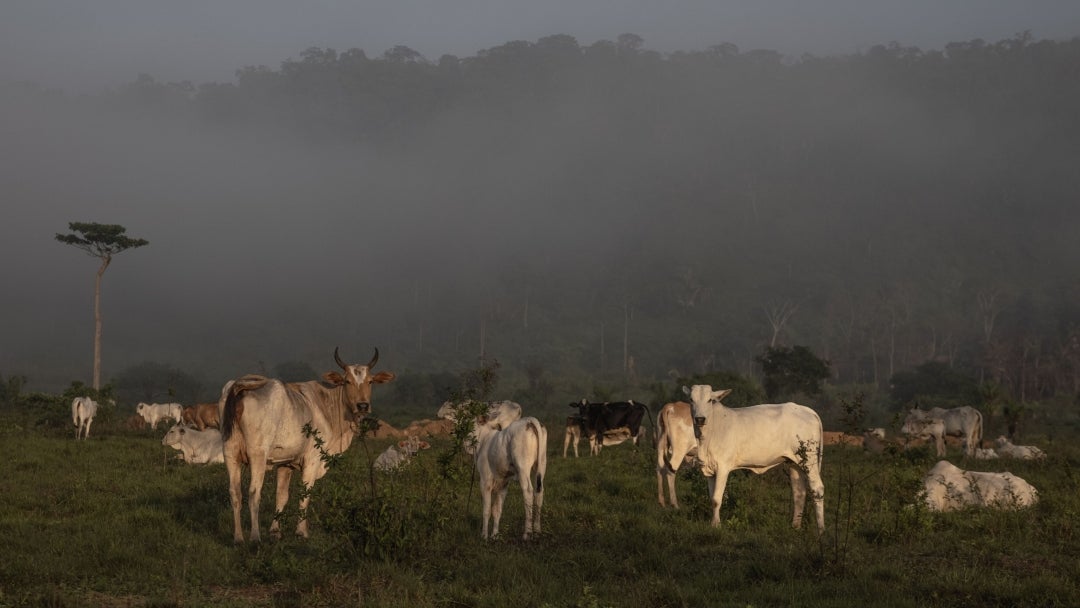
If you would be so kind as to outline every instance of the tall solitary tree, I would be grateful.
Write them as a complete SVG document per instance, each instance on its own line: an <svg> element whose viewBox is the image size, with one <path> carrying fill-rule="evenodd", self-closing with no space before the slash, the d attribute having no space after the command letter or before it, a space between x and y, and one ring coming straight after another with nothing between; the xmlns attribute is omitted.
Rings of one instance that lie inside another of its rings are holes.
<svg viewBox="0 0 1080 608"><path fill-rule="evenodd" d="M131 238L125 235L126 230L123 226L94 223L71 222L68 227L74 233L64 234L57 233L55 237L60 242L74 246L101 260L101 264L97 272L94 295L94 317L95 323L93 377L93 389L100 389L102 323L100 307L100 298L101 280L114 255L129 249L141 247L149 244L148 240Z"/></svg>

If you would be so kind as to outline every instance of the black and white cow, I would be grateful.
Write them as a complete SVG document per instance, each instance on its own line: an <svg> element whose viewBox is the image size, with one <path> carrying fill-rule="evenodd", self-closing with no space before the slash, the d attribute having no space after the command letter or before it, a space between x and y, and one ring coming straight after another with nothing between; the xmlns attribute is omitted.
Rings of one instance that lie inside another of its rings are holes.
<svg viewBox="0 0 1080 608"><path fill-rule="evenodd" d="M603 403L592 403L584 399L580 402L568 404L577 409L581 424L582 434L588 438L592 455L598 454L602 446L616 444L631 438L636 446L641 433L643 419L651 415L646 404L632 401Z"/></svg>

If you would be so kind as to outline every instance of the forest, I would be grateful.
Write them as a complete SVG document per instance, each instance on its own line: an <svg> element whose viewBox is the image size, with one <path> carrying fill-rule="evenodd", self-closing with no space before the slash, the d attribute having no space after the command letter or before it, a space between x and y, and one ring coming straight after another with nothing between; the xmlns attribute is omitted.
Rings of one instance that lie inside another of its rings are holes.
<svg viewBox="0 0 1080 608"><path fill-rule="evenodd" d="M213 397L225 378L300 361L321 372L339 336L364 358L377 345L395 370L436 376L497 359L508 383L530 388L539 401L616 389L632 393L659 382L724 371L760 378L759 359L768 348L804 346L829 364L830 384L889 388L890 378L931 362L957 371L1017 402L1080 399L1080 204L1080 40L1038 40L1026 32L1002 41L971 40L928 51L892 43L849 55L793 58L723 43L701 50L660 54L634 33L584 46L567 34L505 43L470 56L429 59L402 45L372 57L361 49L310 48L276 66L242 66L232 82L161 82L148 74L94 95L72 95L26 83L4 85L0 95L5 111L64 118L59 126L99 122L138 125L165 149L180 130L267 147L318 152L309 175L294 178L316 210L321 198L354 201L373 224L349 238L378 245L378 253L351 262L380 268L376 298L364 273L350 274L347 254L331 261L339 273L308 266L282 268L292 280L311 275L312 302L261 308L215 343L212 358L197 341L144 348L118 328L105 358L114 379L148 364L189 371L198 378L198 398ZM8 153L41 135L31 127L8 138ZM35 376L39 368L12 365L5 374ZM23 185L9 175L4 186L13 198ZM201 192L215 188L214 180L195 174ZM350 302L363 307L363 315L345 314ZM197 309L212 320L215 307L206 303ZM273 187L262 184L251 198L268 195ZM282 329L273 339L265 336L268 323ZM226 242L214 254L227 259L231 250ZM257 201L233 216L257 213ZM89 343L75 354L89 360Z"/></svg>

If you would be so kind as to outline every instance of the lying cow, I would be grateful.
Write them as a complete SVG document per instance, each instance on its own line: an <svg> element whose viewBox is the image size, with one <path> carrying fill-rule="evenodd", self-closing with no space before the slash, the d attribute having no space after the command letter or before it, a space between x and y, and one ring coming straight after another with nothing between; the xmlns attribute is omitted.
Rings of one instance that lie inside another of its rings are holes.
<svg viewBox="0 0 1080 608"><path fill-rule="evenodd" d="M828 446L835 445L859 447L860 448L864 446L864 436L852 435L843 432L831 431L823 431L823 445Z"/></svg>
<svg viewBox="0 0 1080 608"><path fill-rule="evenodd" d="M430 443L421 440L415 436L410 436L404 440L400 441L395 445L388 446L388 448L377 457L373 465L378 470L387 472L395 470L403 466L411 460L419 450L430 448Z"/></svg>
<svg viewBox="0 0 1080 608"><path fill-rule="evenodd" d="M1045 452L1036 446L1022 446L1014 445L1006 436L999 436L995 441L996 451L999 456L1019 459L1024 460L1040 460L1046 457Z"/></svg>
<svg viewBox="0 0 1080 608"><path fill-rule="evenodd" d="M482 499L482 538L489 539L489 518L491 519L490 538L497 536L509 480L517 476L522 489L525 514L525 521L523 539L528 540L531 533L541 532L541 518L546 470L547 431L536 418L528 417L515 420L505 428L480 416L475 425L477 440L475 459Z"/></svg>
<svg viewBox="0 0 1080 608"><path fill-rule="evenodd" d="M941 460L925 476L923 482L925 497L925 503L930 510L943 512L956 510L971 506L1009 509L1031 506L1038 501L1038 491L1026 481L1007 472L1002 473L965 471L958 468L947 461Z"/></svg>
<svg viewBox="0 0 1080 608"><path fill-rule="evenodd" d="M89 397L82 396L73 398L72 407L72 417L75 428L75 436L76 440L80 440L80 435L83 440L88 439L91 424L98 409L98 404Z"/></svg>
<svg viewBox="0 0 1080 608"><path fill-rule="evenodd" d="M140 402L136 408L136 413L142 417L151 428L156 428L157 422L172 420L178 423L183 422L183 408L179 403L157 404L158 403L149 404Z"/></svg>
<svg viewBox="0 0 1080 608"><path fill-rule="evenodd" d="M661 507L665 507L664 486L666 481L671 507L679 509L675 487L677 472L684 462L695 460L699 442L695 437L691 405L682 401L665 404L657 414L657 469L658 501Z"/></svg>
<svg viewBox="0 0 1080 608"><path fill-rule="evenodd" d="M720 401L730 393L730 389L715 391L708 385L696 385L691 388L684 386L683 391L690 396L696 431L700 433L698 453L701 469L707 479L713 507L712 526L719 526L719 513L728 476L732 470L746 469L759 474L786 463L792 491L794 509L792 526L800 528L808 489L814 505L819 534L824 531L824 485L821 478L822 438L822 422L814 410L794 403L766 404L740 408L727 408Z"/></svg>
<svg viewBox="0 0 1080 608"><path fill-rule="evenodd" d="M944 439L946 426L944 420L937 418L930 418L909 416L901 428L901 433L910 438L916 438L930 440L934 441L936 452L936 456L941 457L945 456L946 452Z"/></svg>
<svg viewBox="0 0 1080 608"><path fill-rule="evenodd" d="M216 429L199 430L186 427L181 424L176 424L170 428L162 440L162 444L180 450L180 459L189 464L224 463L223 443L221 433Z"/></svg>
<svg viewBox="0 0 1080 608"><path fill-rule="evenodd" d="M978 460L983 460L998 459L999 457L998 453L994 449L990 448L975 448L974 458Z"/></svg>

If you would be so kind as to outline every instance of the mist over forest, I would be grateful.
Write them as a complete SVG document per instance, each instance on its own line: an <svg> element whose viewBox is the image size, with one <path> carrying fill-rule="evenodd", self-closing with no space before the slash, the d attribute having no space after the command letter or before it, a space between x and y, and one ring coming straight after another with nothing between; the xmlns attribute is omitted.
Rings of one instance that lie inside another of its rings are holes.
<svg viewBox="0 0 1080 608"><path fill-rule="evenodd" d="M116 256L102 283L105 379L148 360L181 369L202 381L202 396L213 398L225 379L288 362L306 362L319 372L332 368L335 345L348 360L366 361L378 346L381 367L403 374L453 372L477 365L480 356L499 360L508 385L544 377L563 392L583 395L600 382L632 387L720 369L755 375L754 358L768 346L804 345L831 363L834 382L886 385L893 374L933 360L1001 385L1014 399L1080 394L1080 170L1080 40L1038 40L1027 34L994 42L959 41L931 51L892 43L849 55L789 57L723 44L696 51L656 53L637 35L583 45L567 34L507 43L464 57L427 58L402 45L373 57L358 49L310 48L274 67L241 66L231 82L161 82L150 73L95 94L70 94L23 82L0 87L0 185L9 213L0 230L7 288L0 302L0 375L25 375L34 390L56 390L89 376L93 339L92 290L97 261L53 240L74 221L121 224L150 245Z"/></svg>

